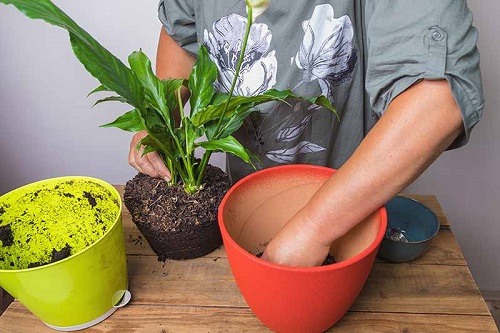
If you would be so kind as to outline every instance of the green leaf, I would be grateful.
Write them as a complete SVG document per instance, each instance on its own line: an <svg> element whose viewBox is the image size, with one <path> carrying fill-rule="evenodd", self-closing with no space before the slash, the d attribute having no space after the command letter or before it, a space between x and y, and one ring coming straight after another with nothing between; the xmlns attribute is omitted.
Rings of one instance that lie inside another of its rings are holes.
<svg viewBox="0 0 500 333"><path fill-rule="evenodd" d="M148 135L147 136L141 139L136 148L137 149L139 150L141 146L145 146L144 150L145 152L148 151L148 152L155 151L161 151L160 145L157 142L152 136Z"/></svg>
<svg viewBox="0 0 500 333"><path fill-rule="evenodd" d="M213 105L217 105L221 104L225 102L229 96L229 94L216 91L213 96L211 102L208 104Z"/></svg>
<svg viewBox="0 0 500 333"><path fill-rule="evenodd" d="M144 120L144 124L148 133L149 140L145 140L146 144L142 143L144 145L149 145L153 146L157 150L161 151L165 154L167 158L172 158L176 152L172 141L172 137L169 132L163 119L160 114L156 111L148 108L144 110L140 110L140 117Z"/></svg>
<svg viewBox="0 0 500 333"><path fill-rule="evenodd" d="M198 127L196 127L192 124L191 120L187 117L186 117L182 119L182 125L181 130L184 131L185 135L184 134L184 139L186 143L185 148L186 146L186 153L191 154L194 148L195 140L199 138L203 135L203 129Z"/></svg>
<svg viewBox="0 0 500 333"><path fill-rule="evenodd" d="M335 107L331 104L330 100L324 96L322 95L318 96L320 97L314 98L306 98L305 100L309 101L310 103L318 105L326 108L335 114L338 120L340 121L340 118ZM301 98L299 97L295 96L298 98Z"/></svg>
<svg viewBox="0 0 500 333"><path fill-rule="evenodd" d="M250 114L254 112L258 112L258 109L248 108L238 108L229 119L227 118L222 121L220 135L219 133L218 138L224 138L230 135L236 131L241 127L245 120ZM204 124L205 130L206 138L210 140L214 138L215 132L218 122L218 120L213 120Z"/></svg>
<svg viewBox="0 0 500 333"><path fill-rule="evenodd" d="M165 97L168 109L172 112L171 113L178 108L177 97L176 92L183 84L184 80L182 79L169 79L161 81L163 82L163 88L165 93Z"/></svg>
<svg viewBox="0 0 500 333"><path fill-rule="evenodd" d="M27 16L33 19L41 19L49 23L66 29L69 33L72 46L74 53L87 70L100 81L103 86L123 97L132 105L138 108L143 108L143 94L141 84L130 69L126 67L123 63L106 49L62 11L49 0L0 0L0 3L8 4L12 4Z"/></svg>
<svg viewBox="0 0 500 333"><path fill-rule="evenodd" d="M240 158L247 163L252 164L251 158L251 154L239 143L237 139L232 136L227 137L222 139L202 142L196 144L202 147L208 151L218 151L232 154Z"/></svg>
<svg viewBox="0 0 500 333"><path fill-rule="evenodd" d="M102 127L116 127L126 131L133 132L137 132L145 129L141 119L140 113L137 109L133 109L119 117L114 121L110 123L99 126Z"/></svg>
<svg viewBox="0 0 500 333"><path fill-rule="evenodd" d="M190 99L191 111L191 117L200 110L206 107L210 102L214 93L214 89L213 84L217 78L218 72L217 67L214 62L210 58L208 52L205 46L201 46L198 53L198 57L189 78L188 86L191 93Z"/></svg>
<svg viewBox="0 0 500 333"><path fill-rule="evenodd" d="M217 120L213 120L206 123L202 126L205 128L205 133L208 140L213 140L215 136L216 133L215 132L217 129L218 122ZM225 122L227 123L227 119ZM224 125L224 120L223 123Z"/></svg>
<svg viewBox="0 0 500 333"><path fill-rule="evenodd" d="M101 46L95 39L92 45L87 41L77 38L77 35L70 33L70 39L74 53L90 74L99 80L102 84L126 99L129 104L137 108L142 108L144 96L142 86L131 70L126 67L121 61Z"/></svg>
<svg viewBox="0 0 500 333"><path fill-rule="evenodd" d="M165 122L159 113L155 110L148 108L141 112L141 116L148 131L148 134L158 141L164 144L168 144L170 141L170 136L167 128Z"/></svg>
<svg viewBox="0 0 500 333"><path fill-rule="evenodd" d="M88 97L93 94L99 92L109 92L110 90L105 87L106 86L101 85L99 86L90 92L87 96Z"/></svg>
<svg viewBox="0 0 500 333"><path fill-rule="evenodd" d="M221 134L218 137L223 138L230 135L239 129L243 124L245 120L251 113L255 112L259 112L259 110L251 108L242 108L235 113L226 124L221 125L222 130Z"/></svg>
<svg viewBox="0 0 500 333"><path fill-rule="evenodd" d="M261 104L274 101L278 101L286 103L286 98L292 98L304 100L317 105L325 107L334 113L339 118L335 108L325 96L320 96L316 98L303 98L294 94L294 93L289 90L278 90L272 89L265 92L261 95L246 97L248 96L233 96L229 104L225 117L231 117L238 109L247 110ZM217 104L213 104L200 111L191 118L195 126L200 126L211 120L220 118L223 114L227 97L223 95L218 97Z"/></svg>
<svg viewBox="0 0 500 333"><path fill-rule="evenodd" d="M167 107L165 99L165 91L164 86L161 80L157 78L152 69L151 62L149 58L140 50L132 53L128 58L129 63L132 70L136 75L142 84L145 92L146 100L150 105L161 113L165 121L171 121L170 111Z"/></svg>
<svg viewBox="0 0 500 333"><path fill-rule="evenodd" d="M280 101L285 102L285 99L289 97L296 97L290 90L280 91L272 89L265 92L264 94L255 96L233 96L229 104L228 109L224 116L227 117L231 117L240 106L246 109L251 108L257 105L273 101ZM220 99L218 104L210 105L197 113L192 118L193 124L196 126L200 126L211 120L220 118L224 113L227 96L226 99Z"/></svg>
<svg viewBox="0 0 500 333"><path fill-rule="evenodd" d="M99 104L106 102L115 101L123 103L127 103L127 100L124 98L120 96L110 96L99 100L94 103L92 107L93 107Z"/></svg>
<svg viewBox="0 0 500 333"><path fill-rule="evenodd" d="M150 145L149 145L145 147L141 156L143 156L149 153L159 151L158 147L154 147Z"/></svg>
<svg viewBox="0 0 500 333"><path fill-rule="evenodd" d="M142 119L145 119L145 124L149 135L153 137L161 147L161 151L165 153L167 158L174 159L180 157L183 153L176 144L172 135L168 128L167 128L160 115L154 110L148 108L147 115ZM176 128L174 133L178 139L179 133ZM182 150L186 149L184 145L180 142Z"/></svg>

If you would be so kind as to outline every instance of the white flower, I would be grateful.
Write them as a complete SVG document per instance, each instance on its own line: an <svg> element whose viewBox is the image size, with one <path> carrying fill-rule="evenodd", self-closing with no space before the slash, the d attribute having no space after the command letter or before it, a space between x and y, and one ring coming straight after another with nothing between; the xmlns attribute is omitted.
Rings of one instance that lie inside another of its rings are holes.
<svg viewBox="0 0 500 333"><path fill-rule="evenodd" d="M351 20L348 15L343 16L337 19L334 16L334 10L330 3L316 6L310 19L303 22L302 27L304 31L304 37L299 50L296 55L295 60L297 67L303 70L303 82L310 82L317 80L321 87L323 95L330 97L331 93L331 86L344 81L351 74L357 59L357 55L353 47L353 41L354 32Z"/></svg>
<svg viewBox="0 0 500 333"><path fill-rule="evenodd" d="M260 94L273 87L276 83L277 59L274 51L269 50L272 37L272 34L267 25L262 23L251 25L246 51L234 91L236 95L250 96ZM209 52L210 57L216 64L219 70L219 76L215 84L216 89L223 92L229 91L236 72L236 66L241 50L246 23L248 19L236 14L231 14L230 16L224 17L214 23L212 27L213 33L206 30L204 32L204 42Z"/></svg>
<svg viewBox="0 0 500 333"><path fill-rule="evenodd" d="M252 23L254 22L256 18L266 11L270 4L270 0L247 0L249 1L247 3L251 6L252 10Z"/></svg>

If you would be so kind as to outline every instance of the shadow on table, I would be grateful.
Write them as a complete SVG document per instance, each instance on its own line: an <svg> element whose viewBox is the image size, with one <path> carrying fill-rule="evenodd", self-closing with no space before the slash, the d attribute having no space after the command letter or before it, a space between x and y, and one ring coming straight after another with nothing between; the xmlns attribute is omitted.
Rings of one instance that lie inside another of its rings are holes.
<svg viewBox="0 0 500 333"><path fill-rule="evenodd" d="M0 316L4 312L13 300L13 297L1 288L0 289Z"/></svg>

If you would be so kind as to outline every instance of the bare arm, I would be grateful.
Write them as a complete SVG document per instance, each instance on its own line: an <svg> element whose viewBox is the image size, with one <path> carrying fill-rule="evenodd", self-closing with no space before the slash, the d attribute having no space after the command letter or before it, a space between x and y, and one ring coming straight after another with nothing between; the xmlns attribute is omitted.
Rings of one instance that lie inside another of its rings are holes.
<svg viewBox="0 0 500 333"><path fill-rule="evenodd" d="M160 34L157 51L156 72L157 76L161 79L172 78L188 78L195 61L195 59L180 47L162 28ZM150 153L142 156L143 149L137 150L136 148L141 139L147 135L146 131L142 131L137 133L133 136L130 144L129 159L129 164L134 167L137 171L148 175L152 177L160 177L168 181L170 180L170 173L160 157L156 152ZM188 90L182 92L184 103L188 98Z"/></svg>
<svg viewBox="0 0 500 333"><path fill-rule="evenodd" d="M195 58L182 49L166 32L162 27L160 34L157 50L156 74L160 79L175 78L180 78L187 79L191 71L195 61Z"/></svg>
<svg viewBox="0 0 500 333"><path fill-rule="evenodd" d="M446 80L424 81L416 84L398 96L390 105L377 124L369 133L350 159L332 176L303 209L294 216L266 248L263 258L278 263L291 266L310 266L319 265L327 255L331 243L341 236L407 186L414 180L445 150L463 130L461 114Z"/></svg>

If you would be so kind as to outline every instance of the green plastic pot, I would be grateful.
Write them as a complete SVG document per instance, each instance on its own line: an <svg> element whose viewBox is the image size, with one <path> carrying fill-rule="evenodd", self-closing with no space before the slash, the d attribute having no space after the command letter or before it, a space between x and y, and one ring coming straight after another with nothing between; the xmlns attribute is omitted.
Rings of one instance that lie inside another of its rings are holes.
<svg viewBox="0 0 500 333"><path fill-rule="evenodd" d="M96 324L107 318L118 308L126 304L130 299L130 294L127 290L128 284L123 229L121 218L121 198L115 188L101 180L88 177L61 177L41 181L21 187L0 197L0 212L5 213L4 207L23 210L38 209L41 213L30 223L34 229L34 223L43 223L54 216L50 213L63 209L77 221L82 218L73 205L64 204L56 192L64 187L64 195L73 198L77 204L87 199L92 209L106 210L109 221L99 221L107 225L103 232L93 243L64 259L40 267L16 269L15 263L11 264L14 269L0 269L0 286L13 296L46 324L52 328L63 331L72 331L86 328ZM23 199L28 196L38 196L40 189L44 191L43 206L37 208L29 207L30 203ZM4 260L9 255L8 251L18 251L20 257L34 255L30 250L19 250L14 242L10 247L4 247ZM65 234L65 221L58 221L57 237L85 238L83 231L78 235L69 236ZM92 200L88 199L89 188L97 187L104 191ZM30 233L30 226L21 225L22 232L13 231L14 239ZM0 226L6 225L6 213L0 216Z"/></svg>

